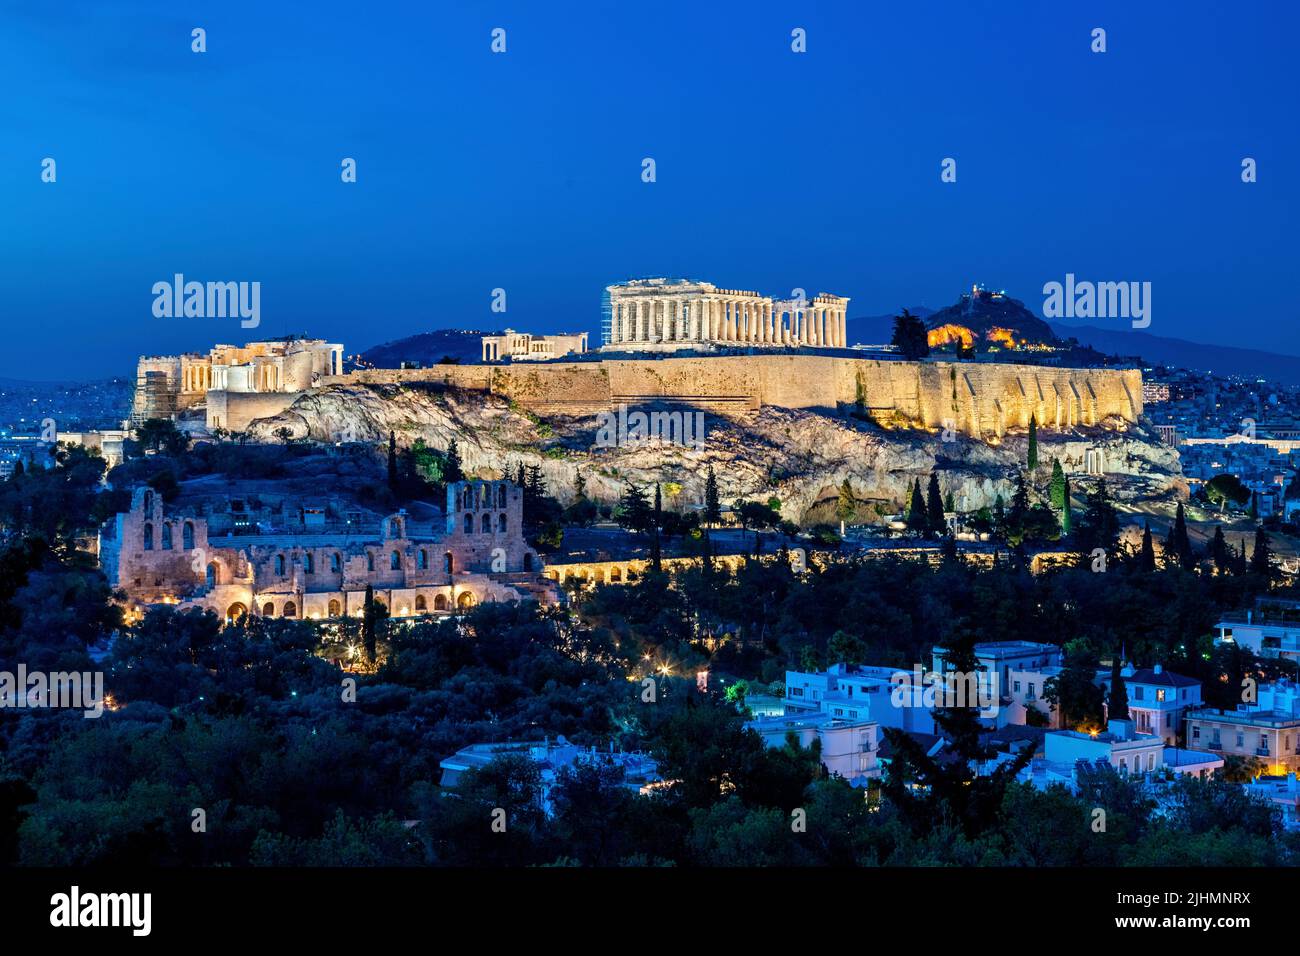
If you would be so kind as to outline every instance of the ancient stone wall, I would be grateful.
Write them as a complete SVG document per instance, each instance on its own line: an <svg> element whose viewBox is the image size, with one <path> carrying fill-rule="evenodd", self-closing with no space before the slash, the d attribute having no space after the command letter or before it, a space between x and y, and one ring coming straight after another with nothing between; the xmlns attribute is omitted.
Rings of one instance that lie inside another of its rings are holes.
<svg viewBox="0 0 1300 956"><path fill-rule="evenodd" d="M1000 437L1010 428L1026 428L1032 414L1044 429L1102 424L1109 418L1135 422L1142 415L1140 370L1078 369L968 362L914 362L822 355L774 354L623 359L502 366L439 366L433 369L371 370L326 379L323 384L433 382L500 395L539 413L583 415L624 404L679 402L715 411L748 410L767 405L832 413L859 410L885 426L942 428L977 437Z"/></svg>
<svg viewBox="0 0 1300 956"><path fill-rule="evenodd" d="M298 392L245 392L209 391L207 395L206 414L206 425L209 430L220 427L232 432L242 431L255 419L273 417L288 408L302 393Z"/></svg>

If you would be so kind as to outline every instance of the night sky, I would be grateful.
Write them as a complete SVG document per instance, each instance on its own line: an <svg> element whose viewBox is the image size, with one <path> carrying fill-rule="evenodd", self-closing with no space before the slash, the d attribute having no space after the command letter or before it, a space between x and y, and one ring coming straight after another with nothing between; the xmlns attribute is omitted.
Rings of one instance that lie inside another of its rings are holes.
<svg viewBox="0 0 1300 956"><path fill-rule="evenodd" d="M1007 2L488 3L119 3L0 4L0 308L7 336L0 376L38 380L133 374L135 357L300 331L343 342L349 351L443 327L596 330L603 286L635 275L681 275L785 297L796 287L851 296L850 317L950 303L976 280L1042 308L1042 284L1072 272L1084 280L1152 282L1152 334L1300 354L1295 266L1300 149L1295 4ZM262 326L244 331L234 319L154 318L151 286L180 272L192 280L261 281ZM206 28L208 53L191 53L191 28ZM357 159L358 183L340 182L342 158ZM1241 182L1242 158L1258 160L1258 183ZM1090 52L1092 28L1107 29L1107 53ZM508 313L490 312L493 288L507 290ZM957 159L957 183L939 181L944 157ZM490 52L492 28L506 29L507 53ZM791 52L793 28L806 29L808 53ZM657 161L657 183L641 182L643 157ZM41 182L43 158L57 160L57 183Z"/></svg>

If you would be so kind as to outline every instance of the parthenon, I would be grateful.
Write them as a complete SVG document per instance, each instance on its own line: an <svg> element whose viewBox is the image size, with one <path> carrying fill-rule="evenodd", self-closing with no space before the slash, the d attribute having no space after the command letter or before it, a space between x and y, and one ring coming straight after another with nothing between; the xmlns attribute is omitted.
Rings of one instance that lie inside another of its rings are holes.
<svg viewBox="0 0 1300 956"><path fill-rule="evenodd" d="M847 347L846 324L847 297L821 293L812 298L774 299L756 292L719 288L708 282L654 278L631 281L606 287L610 298L610 333L604 348L615 350L673 350L698 347L739 346L838 348Z"/></svg>

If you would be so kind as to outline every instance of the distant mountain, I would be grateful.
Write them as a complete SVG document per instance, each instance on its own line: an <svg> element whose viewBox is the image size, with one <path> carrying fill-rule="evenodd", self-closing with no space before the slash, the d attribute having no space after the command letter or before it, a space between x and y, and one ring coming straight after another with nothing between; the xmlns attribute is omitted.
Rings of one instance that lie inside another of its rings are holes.
<svg viewBox="0 0 1300 956"><path fill-rule="evenodd" d="M364 365L380 368L400 368L403 362L424 366L435 365L446 357L462 362L480 361L482 354L481 336L498 333L452 329L443 329L419 334L372 347L360 354Z"/></svg>
<svg viewBox="0 0 1300 956"><path fill-rule="evenodd" d="M1167 365L1219 374L1263 378L1287 384L1300 385L1300 357L1251 349L1213 345L1154 335L1129 328L1103 328L1052 323L1051 327L1060 338L1076 338L1082 345L1089 345L1103 353L1124 356L1139 356L1148 364Z"/></svg>
<svg viewBox="0 0 1300 956"><path fill-rule="evenodd" d="M1002 293L977 288L963 294L956 303L931 314L926 320L932 348L959 340L979 351L985 351L991 346L1056 344L1057 338L1049 324L1025 307L1024 303Z"/></svg>
<svg viewBox="0 0 1300 956"><path fill-rule="evenodd" d="M861 344L872 345L889 344L892 338L894 317L902 311L901 306L899 311L883 315L848 318L846 322L846 334L849 345ZM934 312L922 306L908 307L912 314L924 320Z"/></svg>

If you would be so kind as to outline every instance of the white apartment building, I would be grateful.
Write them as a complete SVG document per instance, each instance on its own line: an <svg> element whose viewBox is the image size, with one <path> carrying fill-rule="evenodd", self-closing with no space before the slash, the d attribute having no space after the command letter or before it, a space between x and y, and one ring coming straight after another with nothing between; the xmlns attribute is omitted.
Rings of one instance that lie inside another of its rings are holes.
<svg viewBox="0 0 1300 956"><path fill-rule="evenodd" d="M1206 707L1186 714L1186 738L1189 746L1222 755L1257 759L1264 764L1269 774L1279 775L1300 770L1300 689L1294 681L1283 680L1258 686L1255 701L1240 704L1233 712Z"/></svg>
<svg viewBox="0 0 1300 956"><path fill-rule="evenodd" d="M836 719L873 721L883 727L892 727L911 732L935 734L932 710L924 705L923 687L914 686L914 672L891 667L839 664L820 672L786 671L785 712L786 716L822 712Z"/></svg>
<svg viewBox="0 0 1300 956"><path fill-rule="evenodd" d="M805 750L815 741L820 741L821 761L829 773L841 777L854 786L866 786L867 782L880 776L878 757L880 727L875 721L836 718L825 711L769 717L747 722L745 726L757 732L768 747L777 748L785 744L791 733Z"/></svg>
<svg viewBox="0 0 1300 956"><path fill-rule="evenodd" d="M1224 615L1215 626L1218 632L1215 643L1235 643L1250 650L1258 656L1300 661L1300 611L1270 613L1247 611Z"/></svg>
<svg viewBox="0 0 1300 956"><path fill-rule="evenodd" d="M1137 733L1158 735L1168 746L1177 746L1185 712L1202 706L1200 681L1164 670L1159 663L1152 668L1137 670L1127 665L1121 672L1124 678L1130 718L1134 721ZM1111 675L1107 671L1098 681L1109 701Z"/></svg>

